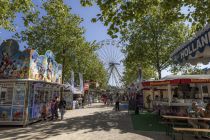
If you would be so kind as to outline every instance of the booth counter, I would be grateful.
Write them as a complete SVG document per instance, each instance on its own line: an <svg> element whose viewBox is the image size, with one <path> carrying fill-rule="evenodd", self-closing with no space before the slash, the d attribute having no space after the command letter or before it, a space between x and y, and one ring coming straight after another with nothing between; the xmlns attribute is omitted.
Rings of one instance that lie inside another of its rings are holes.
<svg viewBox="0 0 210 140"><path fill-rule="evenodd" d="M12 80L0 80L0 125L25 125L31 123L40 119L41 117L42 109L45 104L47 111L47 115L50 116L50 104L52 99L60 96L61 92L62 85L61 84L45 82L43 81L27 80L29 79L14 80L10 79Z"/></svg>
<svg viewBox="0 0 210 140"><path fill-rule="evenodd" d="M143 82L144 90L143 88L144 94L144 100L146 101L146 98L149 94L152 98L152 101L153 109L161 109L162 113L175 113L173 112L179 113L181 109L182 111L189 107L192 103L192 101L197 101L200 106L205 106L205 104L210 102L210 76L206 75L183 75L181 76L168 76L160 80L152 81L147 81ZM146 105L148 104L145 102L145 106Z"/></svg>

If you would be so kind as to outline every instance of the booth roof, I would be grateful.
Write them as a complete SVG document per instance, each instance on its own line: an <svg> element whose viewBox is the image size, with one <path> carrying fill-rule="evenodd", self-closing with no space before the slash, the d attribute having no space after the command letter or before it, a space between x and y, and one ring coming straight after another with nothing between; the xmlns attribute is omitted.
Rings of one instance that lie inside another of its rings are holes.
<svg viewBox="0 0 210 140"><path fill-rule="evenodd" d="M163 76L162 80L167 80L182 79L210 79L210 75L169 75L164 77Z"/></svg>
<svg viewBox="0 0 210 140"><path fill-rule="evenodd" d="M64 86L64 84L57 83L53 82L49 82L40 80L28 79L0 79L0 82L28 82L26 81L35 82L44 83L57 85L62 86Z"/></svg>
<svg viewBox="0 0 210 140"><path fill-rule="evenodd" d="M157 86L161 86L170 84L175 85L181 84L198 83L210 83L210 75L170 75L168 76L167 76L159 80L150 81L146 81L142 82L143 87Z"/></svg>
<svg viewBox="0 0 210 140"><path fill-rule="evenodd" d="M171 55L172 60L176 63L183 65L186 63L191 63L189 64L195 65L198 63L208 64L210 57L210 24L207 24L204 28L196 33L194 37L187 41L182 45L176 49L174 51Z"/></svg>

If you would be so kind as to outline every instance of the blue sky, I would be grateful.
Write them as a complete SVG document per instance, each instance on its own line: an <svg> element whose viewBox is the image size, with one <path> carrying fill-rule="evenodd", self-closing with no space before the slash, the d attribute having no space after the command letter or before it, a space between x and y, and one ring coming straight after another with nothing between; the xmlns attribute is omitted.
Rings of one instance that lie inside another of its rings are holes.
<svg viewBox="0 0 210 140"><path fill-rule="evenodd" d="M72 7L72 13L79 15L80 17L84 19L83 24L82 22L81 26L85 27L86 33L85 31L85 36L87 40L88 41L92 41L96 40L97 42L101 41L105 39L109 39L110 38L107 34L107 27L104 26L101 22L93 23L91 21L92 18L96 17L96 16L100 11L100 9L95 5L91 7L82 7L80 4L79 0L65 0L66 3Z"/></svg>

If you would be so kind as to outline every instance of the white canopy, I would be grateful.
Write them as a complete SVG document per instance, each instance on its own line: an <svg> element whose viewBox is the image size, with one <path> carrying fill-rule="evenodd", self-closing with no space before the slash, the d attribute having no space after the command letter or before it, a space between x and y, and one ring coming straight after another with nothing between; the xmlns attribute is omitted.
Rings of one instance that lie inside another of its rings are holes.
<svg viewBox="0 0 210 140"><path fill-rule="evenodd" d="M195 34L195 37L194 37L186 42L174 51L171 55L172 60L176 63L182 64L189 63L193 65L195 65L199 63L205 64L205 65L209 63L210 61L210 24L207 24L204 28Z"/></svg>
<svg viewBox="0 0 210 140"><path fill-rule="evenodd" d="M78 88L80 87L74 87L67 82L64 87L65 90L69 90L74 94L83 94L83 92Z"/></svg>
<svg viewBox="0 0 210 140"><path fill-rule="evenodd" d="M167 80L182 79L210 79L210 75L169 75L164 77L160 80Z"/></svg>

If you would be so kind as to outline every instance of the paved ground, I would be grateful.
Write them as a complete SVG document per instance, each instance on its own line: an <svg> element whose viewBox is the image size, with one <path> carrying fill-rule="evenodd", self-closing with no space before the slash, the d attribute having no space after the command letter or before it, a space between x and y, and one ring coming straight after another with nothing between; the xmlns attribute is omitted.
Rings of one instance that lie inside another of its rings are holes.
<svg viewBox="0 0 210 140"><path fill-rule="evenodd" d="M16 140L18 139L22 140L27 139L38 139L61 140L171 140L171 138L165 135L165 133L146 132L134 131L132 125L130 117L126 111L118 112L113 111L111 107L106 107L98 102L91 107L75 110L66 111L65 118L63 121L58 121L54 122L50 121L40 122L36 123L25 128L17 128L12 127L4 128L0 128L0 139L5 139L3 140L12 139ZM184 140L192 140L194 137L190 137Z"/></svg>

